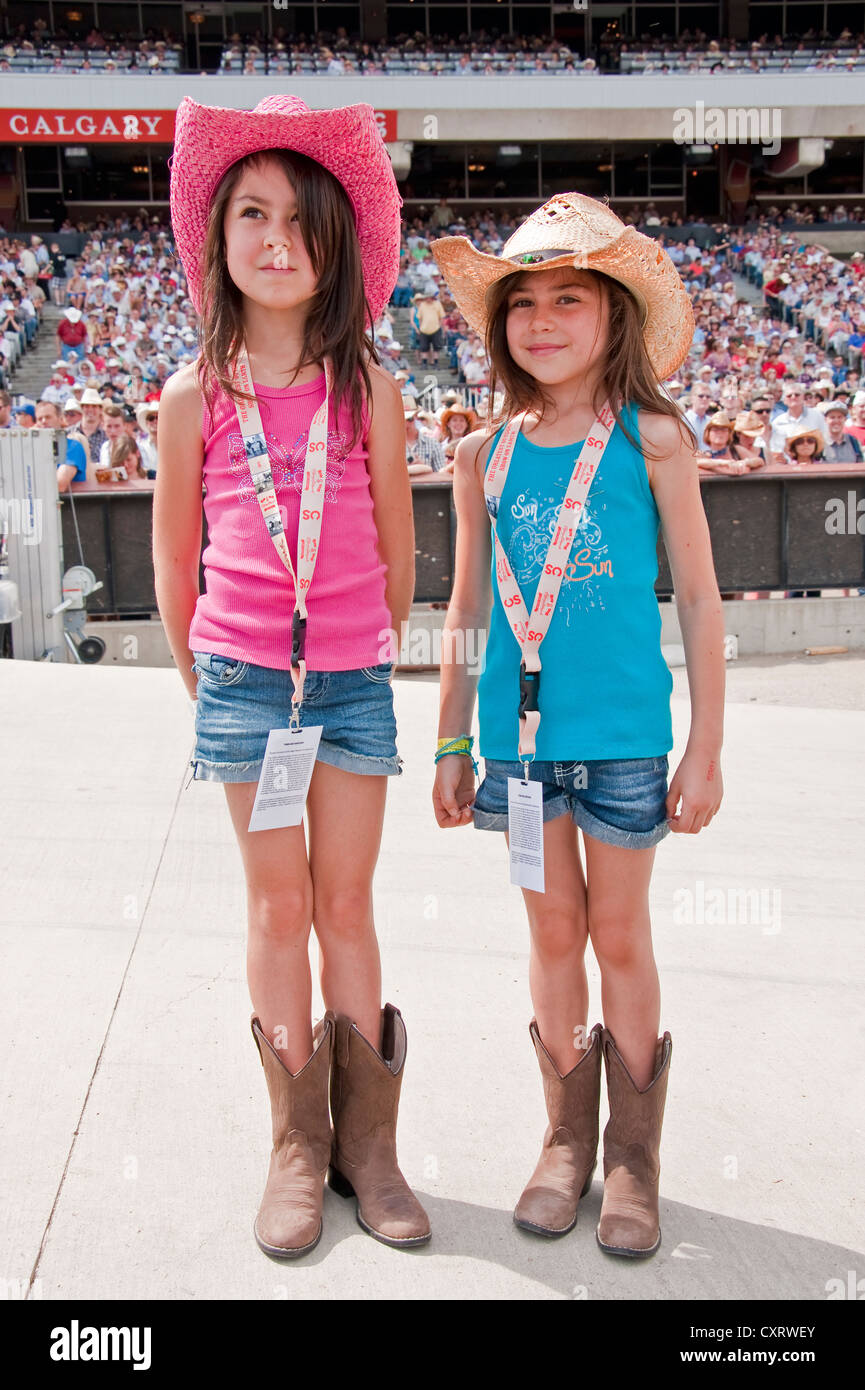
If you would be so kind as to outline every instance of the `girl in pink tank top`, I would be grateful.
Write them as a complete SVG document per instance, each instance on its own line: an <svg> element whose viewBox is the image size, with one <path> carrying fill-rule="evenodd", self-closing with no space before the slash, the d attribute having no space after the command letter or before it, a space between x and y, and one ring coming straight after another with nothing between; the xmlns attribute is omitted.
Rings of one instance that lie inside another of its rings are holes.
<svg viewBox="0 0 865 1390"><path fill-rule="evenodd" d="M171 221L200 323L201 356L169 378L160 401L158 474L154 498L154 563L159 609L175 660L196 708L192 779L223 782L245 872L249 927L247 963L254 1037L271 1100L273 1145L267 1182L253 1230L261 1250L280 1259L304 1255L320 1240L325 1177L340 1195L357 1197L357 1220L372 1236L395 1247L420 1245L431 1236L427 1216L397 1167L395 1131L407 1036L399 1009L381 1003L381 968L372 911L372 878L379 851L388 775L400 774L390 679L414 591L414 536L400 392L375 355L372 329L389 299L398 274L401 199L371 106L312 112L295 96L268 97L251 112L205 107L185 98L178 111L171 169ZM249 830L270 731L322 729L305 801L309 846L301 824ZM313 1027L308 941L313 921L319 947L324 1017ZM202 492L208 539L202 556ZM199 559L205 565L205 593L199 593Z"/></svg>

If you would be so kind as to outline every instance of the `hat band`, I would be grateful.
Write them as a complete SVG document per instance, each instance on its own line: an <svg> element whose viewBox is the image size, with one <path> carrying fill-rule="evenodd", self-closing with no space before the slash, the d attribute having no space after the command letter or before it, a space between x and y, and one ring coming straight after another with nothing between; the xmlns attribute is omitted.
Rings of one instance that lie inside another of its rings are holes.
<svg viewBox="0 0 865 1390"><path fill-rule="evenodd" d="M516 264L528 264L540 262L565 255L576 255L574 248L554 248L505 257L509 262Z"/></svg>

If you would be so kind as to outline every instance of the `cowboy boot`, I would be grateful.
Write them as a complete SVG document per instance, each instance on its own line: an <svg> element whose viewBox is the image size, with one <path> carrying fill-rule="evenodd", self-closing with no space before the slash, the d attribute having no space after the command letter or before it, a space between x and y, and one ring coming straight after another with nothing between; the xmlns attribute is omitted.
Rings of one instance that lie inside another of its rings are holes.
<svg viewBox="0 0 865 1390"><path fill-rule="evenodd" d="M659 1220L659 1150L672 1046L670 1034L666 1032L657 1040L653 1081L641 1092L637 1089L609 1031L604 1028L602 1046L605 1060L610 1117L604 1132L604 1189L597 1239L602 1249L609 1253L635 1257L651 1256L658 1249L661 1239Z"/></svg>
<svg viewBox="0 0 865 1390"><path fill-rule="evenodd" d="M549 1122L537 1166L514 1211L514 1222L523 1229L547 1236L563 1236L576 1225L578 1200L589 1190L596 1165L598 1142L602 1027L597 1023L589 1036L589 1047L581 1059L565 1076L561 1075L541 1040L535 1019L530 1023L530 1033L540 1065Z"/></svg>
<svg viewBox="0 0 865 1390"><path fill-rule="evenodd" d="M328 1080L332 1048L334 1016L329 1011L313 1030L313 1054L297 1074L290 1073L263 1032L258 1018L253 1016L250 1024L264 1070L271 1104L273 1146L266 1186L254 1227L255 1240L262 1251L277 1258L295 1258L313 1249L321 1237L322 1225L323 1187L330 1155L331 1129L328 1106Z"/></svg>
<svg viewBox="0 0 865 1390"><path fill-rule="evenodd" d="M397 1164L396 1129L399 1097L406 1052L406 1032L400 1011L388 1003L382 1011L382 1053L377 1052L347 1016L337 1016L331 1079L331 1106L334 1128L334 1142L328 1180L332 1190L344 1197L357 1196L357 1221L375 1239L398 1248L425 1244L432 1236L427 1214L408 1186Z"/></svg>

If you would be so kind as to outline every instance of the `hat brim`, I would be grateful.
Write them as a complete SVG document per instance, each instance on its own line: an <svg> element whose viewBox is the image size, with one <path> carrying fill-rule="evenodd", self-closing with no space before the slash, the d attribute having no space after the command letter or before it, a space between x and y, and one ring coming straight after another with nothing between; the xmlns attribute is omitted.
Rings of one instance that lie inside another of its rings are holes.
<svg viewBox="0 0 865 1390"><path fill-rule="evenodd" d="M456 303L471 329L485 337L488 316L487 289L504 276L567 267L600 271L623 284L636 300L643 320L643 336L649 361L659 380L666 380L681 364L689 350L695 326L692 305L683 282L666 252L652 239L627 226L613 242L598 249L562 254L534 264L522 264L478 251L467 237L441 237L432 244L432 253L446 277Z"/></svg>
<svg viewBox="0 0 865 1390"><path fill-rule="evenodd" d="M399 274L400 219L401 197L373 107L364 103L332 110L282 111L257 109L253 111L204 106L187 97L181 101L176 118L174 148L170 161L170 210L176 245L186 272L190 297L197 312L201 313L202 275L201 259L211 199L221 179L231 166L249 154L270 149L292 149L313 159L329 171L343 186L353 207L362 260L364 285L374 323L386 306Z"/></svg>

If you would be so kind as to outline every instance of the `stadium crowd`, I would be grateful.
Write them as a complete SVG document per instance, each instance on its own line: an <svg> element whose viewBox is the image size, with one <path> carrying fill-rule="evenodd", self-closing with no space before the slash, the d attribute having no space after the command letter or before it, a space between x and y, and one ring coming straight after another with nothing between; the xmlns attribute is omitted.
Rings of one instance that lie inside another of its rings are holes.
<svg viewBox="0 0 865 1390"><path fill-rule="evenodd" d="M641 224L664 244L692 296L696 325L691 353L665 390L678 402L696 437L700 472L729 474L822 463L862 465L865 452L865 394L861 379L862 346L865 341L865 258L857 252L846 263L768 223L749 232L722 226L717 244L701 250L693 237L669 242L644 208ZM65 259L55 241L0 232L0 373L0 427L11 424L67 430L67 461L57 474L61 491L73 482L120 483L155 476L159 397L166 378L197 355L197 322L169 231L141 210L134 218L99 219L79 255ZM399 275L389 304L374 327L374 340L381 362L400 384L404 404L407 468L419 476L452 471L456 441L483 421L488 406L489 366L482 340L469 328L440 279L430 246L439 235L466 235L479 250L497 254L520 221L518 214L491 208L460 219L443 198L429 213L404 219ZM55 328L56 359L39 400L13 402L9 381L22 355L35 346L48 294L62 312ZM397 308L409 310L407 342L394 335ZM734 273L751 282L751 291L737 290ZM440 375L457 381L445 391L439 383Z"/></svg>
<svg viewBox="0 0 865 1390"><path fill-rule="evenodd" d="M812 29L801 35L764 35L753 41L712 39L700 29L683 29L677 38L646 34L627 39L613 20L588 52L579 52L551 36L504 35L483 29L457 35L404 32L380 41L366 41L342 27L308 36L277 27L271 38L258 30L250 35L232 34L223 50L217 71L229 74L295 74L377 76L388 73L422 73L434 75L561 74L705 72L734 71L761 72L862 71L865 67L865 35L845 29L835 38ZM178 35L166 29L148 31L144 38L132 31L107 33L94 27L83 39L60 26L53 34L44 20L36 19L30 28L20 23L0 47L0 72L160 73L190 70Z"/></svg>

